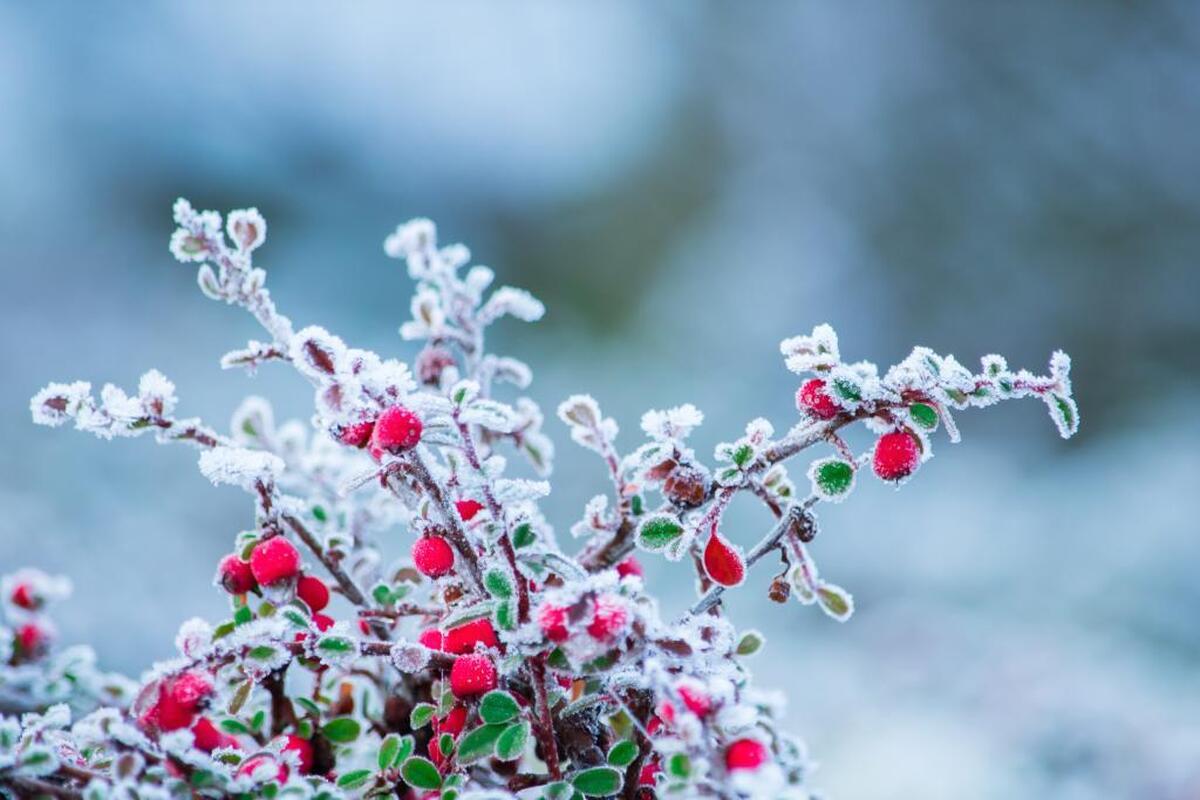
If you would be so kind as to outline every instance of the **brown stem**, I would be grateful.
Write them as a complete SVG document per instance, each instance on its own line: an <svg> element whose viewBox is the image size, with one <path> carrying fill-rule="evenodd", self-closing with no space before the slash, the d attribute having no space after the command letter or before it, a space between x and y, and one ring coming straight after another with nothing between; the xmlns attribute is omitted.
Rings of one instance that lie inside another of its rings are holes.
<svg viewBox="0 0 1200 800"><path fill-rule="evenodd" d="M477 589L483 593L482 575L478 561L478 556L468 538L455 508L451 504L441 488L433 478L420 456L415 451L409 454L407 461L418 482L428 494L438 508L447 527L447 536L467 564L468 570Z"/></svg>
<svg viewBox="0 0 1200 800"><path fill-rule="evenodd" d="M536 709L539 715L543 736L542 742L547 766L554 780L560 780L562 776L553 721L546 688L546 657L543 653L530 661L531 679L534 687L535 695Z"/></svg>
<svg viewBox="0 0 1200 800"><path fill-rule="evenodd" d="M297 719L294 708L286 693L284 685L284 669L271 672L261 683L267 690L271 699L271 714L273 735L277 736L287 729L296 725Z"/></svg>

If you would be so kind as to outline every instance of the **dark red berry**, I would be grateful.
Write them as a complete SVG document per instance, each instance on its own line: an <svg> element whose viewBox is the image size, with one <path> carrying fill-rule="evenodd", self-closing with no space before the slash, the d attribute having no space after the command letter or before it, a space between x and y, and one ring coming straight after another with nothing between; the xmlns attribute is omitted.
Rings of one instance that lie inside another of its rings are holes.
<svg viewBox="0 0 1200 800"><path fill-rule="evenodd" d="M538 623L546 639L553 642L563 642L569 638L569 632L567 626L567 607L548 605L542 606L538 613Z"/></svg>
<svg viewBox="0 0 1200 800"><path fill-rule="evenodd" d="M497 671L491 659L484 654L469 654L458 657L451 668L450 680L451 688L454 695L459 698L471 697L483 694L497 687L498 679Z"/></svg>
<svg viewBox="0 0 1200 800"><path fill-rule="evenodd" d="M466 499L455 502L455 505L458 512L463 521L470 521L483 509L483 505L474 499Z"/></svg>
<svg viewBox="0 0 1200 800"><path fill-rule="evenodd" d="M365 421L343 426L340 430L337 437L342 444L352 447L361 448L365 447L370 441L373 431L375 423L371 421Z"/></svg>
<svg viewBox="0 0 1200 800"><path fill-rule="evenodd" d="M256 584L255 579L250 563L242 559L236 554L229 554L219 562L216 581L225 591L231 594L244 594L253 590Z"/></svg>
<svg viewBox="0 0 1200 800"><path fill-rule="evenodd" d="M294 735L285 735L285 743L282 749L284 753L295 753L298 759L300 774L307 774L311 772L314 758L314 749L311 741Z"/></svg>
<svg viewBox="0 0 1200 800"><path fill-rule="evenodd" d="M669 472L662 485L662 493L671 502L680 508L695 508L702 504L707 496L709 485L708 475L702 470L688 464L679 464Z"/></svg>
<svg viewBox="0 0 1200 800"><path fill-rule="evenodd" d="M749 769L757 769L769 760L769 752L764 744L755 739L743 738L732 742L728 747L725 754L726 768L731 771Z"/></svg>
<svg viewBox="0 0 1200 800"><path fill-rule="evenodd" d="M899 481L911 475L918 466L920 459L920 446L915 436L905 431L894 431L885 434L877 441L873 458L873 468L877 476L886 481Z"/></svg>
<svg viewBox="0 0 1200 800"><path fill-rule="evenodd" d="M421 632L418 637L418 642L427 648L434 650L443 650L444 634L435 628L430 628Z"/></svg>
<svg viewBox="0 0 1200 800"><path fill-rule="evenodd" d="M837 416L841 410L826 391L826 382L818 377L804 383L796 393L796 406L801 412L806 412L817 419L828 420Z"/></svg>
<svg viewBox="0 0 1200 800"><path fill-rule="evenodd" d="M445 538L434 535L426 535L417 539L412 546L411 555L415 567L424 575L431 578L437 578L446 575L453 569L454 561L454 552L450 544Z"/></svg>
<svg viewBox="0 0 1200 800"><path fill-rule="evenodd" d="M31 611L36 610L41 604L41 598L37 596L30 584L26 583L20 583L13 590L10 597L11 602L18 607Z"/></svg>
<svg viewBox="0 0 1200 800"><path fill-rule="evenodd" d="M318 578L308 575L304 575L297 581L296 596L303 601L313 613L320 612L328 605L330 598L330 591L324 582Z"/></svg>
<svg viewBox="0 0 1200 800"><path fill-rule="evenodd" d="M261 585L268 586L291 580L300 572L300 556L295 546L281 536L275 536L257 543L251 554L250 565L254 579Z"/></svg>
<svg viewBox="0 0 1200 800"><path fill-rule="evenodd" d="M599 641L609 641L617 637L624 629L628 621L628 611L618 598L612 596L602 595L595 600L593 607L593 617L586 630L591 637Z"/></svg>
<svg viewBox="0 0 1200 800"><path fill-rule="evenodd" d="M632 576L644 577L644 570L640 562L635 555L630 555L616 565L616 570L621 578Z"/></svg>
<svg viewBox="0 0 1200 800"><path fill-rule="evenodd" d="M398 455L415 447L420 441L423 429L422 421L415 413L403 406L395 405L383 411L375 422L370 443L371 455L378 460L385 452Z"/></svg>
<svg viewBox="0 0 1200 800"><path fill-rule="evenodd" d="M499 644L495 630L490 619L482 618L449 629L445 634L443 642L443 648L446 652L458 654L474 652L477 645L481 644L489 648L498 647Z"/></svg>

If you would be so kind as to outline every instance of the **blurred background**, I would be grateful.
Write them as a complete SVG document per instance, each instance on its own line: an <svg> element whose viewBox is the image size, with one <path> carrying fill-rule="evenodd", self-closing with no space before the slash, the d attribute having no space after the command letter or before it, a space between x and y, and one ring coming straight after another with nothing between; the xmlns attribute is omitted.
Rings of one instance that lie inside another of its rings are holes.
<svg viewBox="0 0 1200 800"><path fill-rule="evenodd" d="M63 639L94 642L105 665L134 674L170 652L178 622L196 613L215 618L225 605L209 583L216 560L252 513L239 491L213 488L196 471L194 450L34 428L27 398L50 379L131 385L152 366L178 382L181 409L222 427L244 393L268 394L281 416L308 416L310 389L282 368L252 378L217 368L217 357L258 333L247 314L207 301L167 251L172 199L184 194L204 209L257 205L271 226L260 258L280 307L299 324L322 323L357 345L411 358L395 329L408 315L409 279L380 245L397 222L423 214L438 220L443 241L464 241L503 281L532 289L550 308L542 323L499 325L494 345L536 365L533 395L549 411L570 392L590 391L625 429L618 442L633 448L641 411L692 400L708 414L694 441L703 455L759 414L789 428L797 379L783 368L777 342L827 320L840 331L843 355L890 364L921 343L973 364L988 351L1040 372L1054 347L1070 351L1084 426L1074 441L1060 442L1042 404L1030 401L960 415L964 444L937 443L937 457L900 492L865 481L848 504L820 511L823 532L812 548L824 576L854 592L859 611L845 626L797 604L775 608L765 598L766 569L731 604L769 637L757 679L790 697L788 727L808 739L821 788L840 798L1200 798L1200 553L1198 532L1200 311L1200 7L1192 3L463 3L316 5L292 2L154 4L0 3L0 337L0 568L29 564L72 575L77 593L61 613ZM562 536L604 478L599 464L549 421L560 452L550 512ZM681 565L649 564L668 609L682 608L692 588ZM728 532L748 544L769 524L751 503L735 509Z"/></svg>

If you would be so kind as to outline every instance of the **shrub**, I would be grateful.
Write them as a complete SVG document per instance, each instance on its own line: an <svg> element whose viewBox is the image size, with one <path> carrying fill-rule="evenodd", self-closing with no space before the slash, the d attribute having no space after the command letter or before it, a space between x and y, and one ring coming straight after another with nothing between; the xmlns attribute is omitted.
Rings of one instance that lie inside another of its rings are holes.
<svg viewBox="0 0 1200 800"><path fill-rule="evenodd" d="M30 401L34 421L111 438L145 436L198 448L200 471L214 483L240 487L253 501L253 521L215 568L214 584L231 598L227 619L186 621L177 636L179 658L154 666L136 686L96 670L89 650L56 648L45 608L65 593L65 582L26 569L5 579L0 688L5 717L0 722L0 781L11 793L71 797L536 797L808 797L809 764L802 745L780 729L777 702L753 687L746 662L764 645L760 633L736 626L721 610L725 593L748 582L761 583L774 601L793 598L844 622L855 610L850 593L820 575L808 549L819 528L814 506L843 501L864 478L902 484L930 457L937 428L958 441L953 412L1025 396L1041 399L1064 438L1079 426L1065 353L1054 353L1047 376L1011 370L1001 356L985 356L978 372L922 347L882 374L869 362L843 362L837 336L827 324L781 343L786 367L797 374L797 415L783 435L762 418L703 461L687 443L704 416L692 404L645 413L637 446L623 455L616 449L617 426L587 394L569 397L556 410L575 442L599 455L612 487L591 500L570 532L582 545L568 553L538 509L549 483L509 475L506 455L522 456L540 478L550 476L553 452L538 406L529 398L499 399L501 386L526 390L532 374L524 362L485 350L485 331L503 316L536 322L544 306L525 291L504 286L489 292L494 276L458 245L440 246L427 219L402 224L384 243L388 255L403 260L417 286L402 336L422 344L413 366L350 346L319 326L297 329L276 308L253 257L267 226L257 211L199 212L180 199L170 249L179 261L196 263L202 293L251 312L267 335L223 356L223 367L253 370L277 362L296 368L315 390L313 424L275 423L269 403L252 396L235 411L228 434L176 412L175 388L160 372L147 372L132 393L107 384L96 396L88 383L50 384ZM687 613L671 621L660 616L636 558L660 556L695 570L700 595ZM726 509L742 495L766 505L778 522L745 553L721 532ZM378 543L399 535L415 561L384 566ZM803 490L790 480L785 462L816 449L827 451L810 461ZM878 438L867 452L854 452L841 433L859 422ZM758 582L751 570L768 555L781 561L779 573ZM345 609L325 615L332 591Z"/></svg>

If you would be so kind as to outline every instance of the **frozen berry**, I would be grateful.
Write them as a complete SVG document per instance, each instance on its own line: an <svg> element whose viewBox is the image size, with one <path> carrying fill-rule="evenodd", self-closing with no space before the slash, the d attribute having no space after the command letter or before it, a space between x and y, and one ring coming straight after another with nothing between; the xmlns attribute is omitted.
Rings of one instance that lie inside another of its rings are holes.
<svg viewBox="0 0 1200 800"><path fill-rule="evenodd" d="M457 510L460 516L463 521L470 521L483 509L483 505L474 499L459 500L455 504Z"/></svg>
<svg viewBox="0 0 1200 800"><path fill-rule="evenodd" d="M321 613L315 613L312 617L312 621L318 631L323 632L327 630L334 625L334 620L330 617Z"/></svg>
<svg viewBox="0 0 1200 800"><path fill-rule="evenodd" d="M274 536L257 544L251 553L250 564L254 579L260 584L267 586L291 580L298 574L300 567L300 556L295 546L281 536Z"/></svg>
<svg viewBox="0 0 1200 800"><path fill-rule="evenodd" d="M28 583L19 583L13 590L10 597L11 602L16 606L23 609L31 611L36 610L42 603L41 598L37 596L32 586Z"/></svg>
<svg viewBox="0 0 1200 800"><path fill-rule="evenodd" d="M731 771L747 769L751 770L759 768L769 760L769 754L765 745L755 739L743 738L732 742L728 747L725 754L726 768Z"/></svg>
<svg viewBox="0 0 1200 800"><path fill-rule="evenodd" d="M906 431L894 431L882 435L876 443L873 459L873 468L877 476L886 481L899 481L911 475L917 467L920 459L920 448L916 437Z"/></svg>
<svg viewBox="0 0 1200 800"><path fill-rule="evenodd" d="M628 612L622 602L613 596L603 595L595 600L592 620L587 627L588 634L599 641L609 641L617 637L624 629L628 620Z"/></svg>
<svg viewBox="0 0 1200 800"><path fill-rule="evenodd" d="M200 671L192 670L166 679L161 685L157 704L153 710L154 724L160 731L172 731L191 726L199 712L213 694L213 687L208 677Z"/></svg>
<svg viewBox="0 0 1200 800"><path fill-rule="evenodd" d="M423 429L422 421L415 413L403 406L395 405L383 411L375 422L370 442L370 454L378 460L385 452L398 455L415 447L420 441Z"/></svg>
<svg viewBox="0 0 1200 800"><path fill-rule="evenodd" d="M488 648L498 647L499 642L492 622L486 618L481 618L449 629L445 634L442 648L447 652L456 654L473 653L479 643Z"/></svg>
<svg viewBox="0 0 1200 800"><path fill-rule="evenodd" d="M483 694L497 687L498 680L497 671L491 659L484 654L469 654L458 657L451 668L450 683L453 694L460 699Z"/></svg>
<svg viewBox="0 0 1200 800"><path fill-rule="evenodd" d="M455 737L463 731L467 717L467 709L465 705L459 704L455 704L451 709L444 717L435 720L433 725L435 733L440 734L449 734Z"/></svg>
<svg viewBox="0 0 1200 800"><path fill-rule="evenodd" d="M211 752L220 747L239 747L238 739L221 731L206 717L200 717L191 728L195 747L206 752Z"/></svg>
<svg viewBox="0 0 1200 800"><path fill-rule="evenodd" d="M42 627L34 623L29 623L19 626L16 635L16 642L19 650L25 657L39 655L46 647L48 640L48 634Z"/></svg>
<svg viewBox="0 0 1200 800"><path fill-rule="evenodd" d="M279 762L277 758L269 753L261 753L250 757L241 763L236 772L237 777L247 777L256 782L265 782L269 780L285 783L290 775L290 771L287 765Z"/></svg>
<svg viewBox="0 0 1200 800"><path fill-rule="evenodd" d="M330 597L329 589L323 581L313 576L305 575L298 580L296 590L297 597L305 603L313 613L320 612L328 605Z"/></svg>
<svg viewBox="0 0 1200 800"><path fill-rule="evenodd" d="M796 404L799 411L806 412L817 419L826 420L834 418L840 413L840 409L826 391L826 382L818 377L805 382L796 393Z"/></svg>
<svg viewBox="0 0 1200 800"><path fill-rule="evenodd" d="M434 535L426 535L417 539L412 546L411 555L415 567L424 575L431 578L436 578L444 576L452 570L454 563L454 552L450 544L445 538Z"/></svg>
<svg viewBox="0 0 1200 800"><path fill-rule="evenodd" d="M621 578L631 576L644 577L644 572L643 567L635 555L630 555L616 565L616 570Z"/></svg>
<svg viewBox="0 0 1200 800"><path fill-rule="evenodd" d="M639 786L654 786L657 780L657 776L661 771L661 767L657 759L646 763L640 769L638 782Z"/></svg>
<svg viewBox="0 0 1200 800"><path fill-rule="evenodd" d="M738 585L744 580L746 569L745 562L740 552L714 530L707 543L703 555L703 561L706 572L713 581L721 586L730 587Z"/></svg>
<svg viewBox="0 0 1200 800"><path fill-rule="evenodd" d="M430 628L421 632L418 637L418 642L422 645L432 650L442 650L444 639L443 633L435 628Z"/></svg>
<svg viewBox="0 0 1200 800"><path fill-rule="evenodd" d="M569 636L567 625L567 607L546 604L541 607L538 613L538 623L546 639L553 642L562 642L567 640Z"/></svg>
<svg viewBox="0 0 1200 800"><path fill-rule="evenodd" d="M446 368L455 366L455 359L452 353L445 348L434 346L428 346L419 353L416 362L416 374L423 385L435 386L440 383L442 374Z"/></svg>
<svg viewBox="0 0 1200 800"><path fill-rule="evenodd" d="M706 692L695 686L685 684L678 687L678 692L685 706L694 714L700 717L706 716L712 709L712 703Z"/></svg>
<svg viewBox="0 0 1200 800"><path fill-rule="evenodd" d="M293 753L297 756L299 772L303 774L311 773L314 756L314 749L311 741L294 735L288 735L284 737L285 744L282 749L284 754Z"/></svg>
<svg viewBox="0 0 1200 800"><path fill-rule="evenodd" d="M340 442L345 445L358 448L364 448L369 442L372 435L375 423L371 421L365 421L341 427L337 437Z"/></svg>
<svg viewBox="0 0 1200 800"><path fill-rule="evenodd" d="M229 554L219 562L216 581L225 591L231 594L244 594L254 589L255 585L255 578L250 563L242 559L236 554Z"/></svg>

